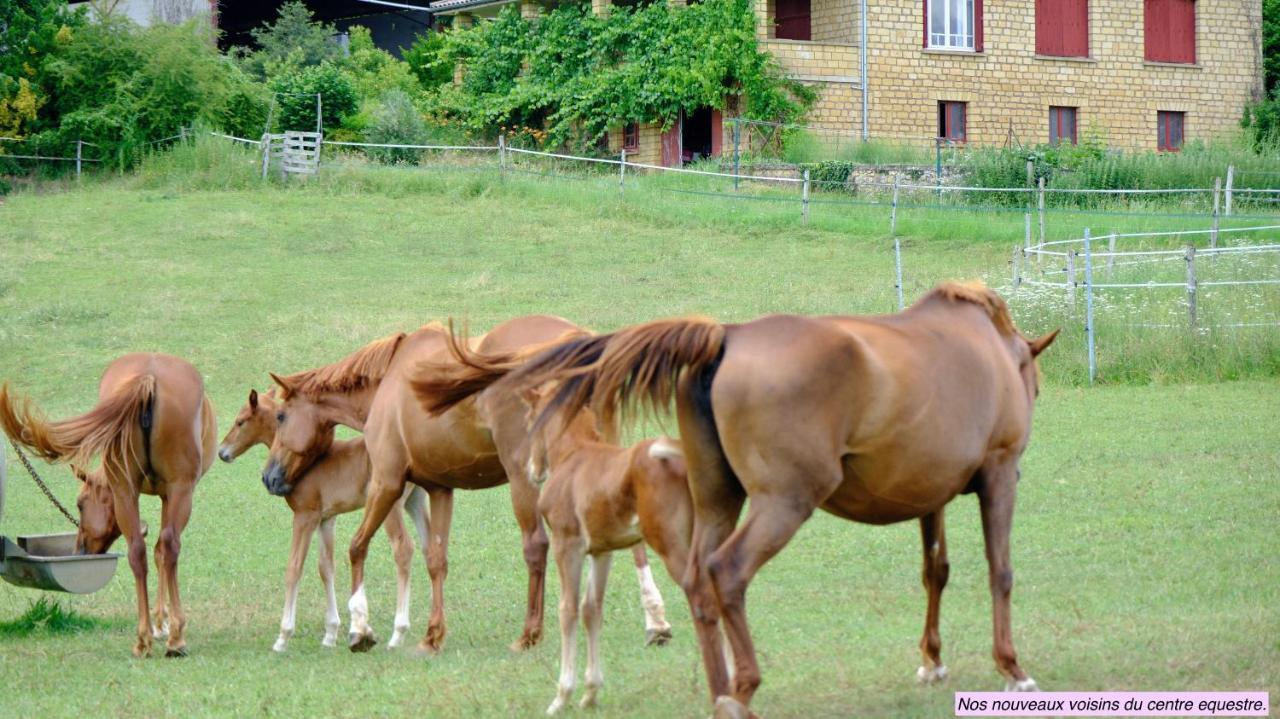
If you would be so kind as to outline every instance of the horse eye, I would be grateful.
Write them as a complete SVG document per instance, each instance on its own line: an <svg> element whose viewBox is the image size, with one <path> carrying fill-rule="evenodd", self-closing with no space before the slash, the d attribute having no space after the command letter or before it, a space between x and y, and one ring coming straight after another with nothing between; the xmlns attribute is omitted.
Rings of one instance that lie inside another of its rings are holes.
<svg viewBox="0 0 1280 719"><path fill-rule="evenodd" d="M235 423L237 427L243 426L245 422L245 420L239 420Z"/></svg>
<svg viewBox="0 0 1280 719"><path fill-rule="evenodd" d="M285 414L282 412L277 414L276 418L278 423L283 423L285 420Z"/></svg>

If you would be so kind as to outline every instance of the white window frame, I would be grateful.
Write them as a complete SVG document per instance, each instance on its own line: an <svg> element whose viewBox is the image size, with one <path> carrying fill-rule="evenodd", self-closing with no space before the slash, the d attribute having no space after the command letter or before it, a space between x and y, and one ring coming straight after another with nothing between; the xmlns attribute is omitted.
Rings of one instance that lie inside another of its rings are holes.
<svg viewBox="0 0 1280 719"><path fill-rule="evenodd" d="M927 4L929 48L934 49L975 51L974 12L974 0L926 0ZM932 26L939 17L942 21L943 33L935 33ZM951 33L952 19L958 16L959 22L959 33Z"/></svg>

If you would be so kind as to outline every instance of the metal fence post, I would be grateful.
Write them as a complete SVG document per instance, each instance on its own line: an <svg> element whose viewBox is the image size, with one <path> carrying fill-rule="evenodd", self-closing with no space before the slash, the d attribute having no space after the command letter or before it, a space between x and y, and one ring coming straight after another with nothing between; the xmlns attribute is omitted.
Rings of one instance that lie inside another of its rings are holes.
<svg viewBox="0 0 1280 719"><path fill-rule="evenodd" d="M900 240L895 236L894 241L895 271L895 284L897 299L897 307L900 312L904 309L903 285L902 272L902 265L900 245Z"/></svg>
<svg viewBox="0 0 1280 719"><path fill-rule="evenodd" d="M1194 330L1197 326L1197 282L1195 272L1195 246L1190 244L1186 247L1185 256L1185 260L1187 264L1186 279L1186 287L1190 327Z"/></svg>
<svg viewBox="0 0 1280 719"><path fill-rule="evenodd" d="M1096 375L1096 354L1092 272L1092 256L1090 232L1089 228L1085 228L1083 240L1084 244L1085 264L1086 325L1085 325L1087 345L1089 381L1093 385Z"/></svg>
<svg viewBox="0 0 1280 719"><path fill-rule="evenodd" d="M1037 202L1038 206L1039 232L1040 244L1042 245L1046 242L1045 223L1045 179L1042 175L1038 181L1038 198Z"/></svg>
<svg viewBox="0 0 1280 719"><path fill-rule="evenodd" d="M506 151L505 134L501 132L498 138L498 148L500 160L500 170L504 175L507 170L507 155Z"/></svg>
<svg viewBox="0 0 1280 719"><path fill-rule="evenodd" d="M802 222L807 225L809 218L809 205L810 183L810 173L809 169L805 169L803 175L802 200Z"/></svg>
<svg viewBox="0 0 1280 719"><path fill-rule="evenodd" d="M734 190L736 193L739 189L740 159L741 118L734 117L733 142L734 142L733 157Z"/></svg>
<svg viewBox="0 0 1280 719"><path fill-rule="evenodd" d="M895 172L894 177L891 216L891 236L896 237L897 212L899 203L900 183L900 176L898 172Z"/></svg>
<svg viewBox="0 0 1280 719"><path fill-rule="evenodd" d="M83 139L78 139L76 145L76 175L78 180L82 177L82 173Z"/></svg>
<svg viewBox="0 0 1280 719"><path fill-rule="evenodd" d="M1227 171L1227 175L1225 193L1225 215L1229 216L1232 214L1233 200L1234 172L1234 165L1229 165Z"/></svg>
<svg viewBox="0 0 1280 719"><path fill-rule="evenodd" d="M1075 259L1076 251L1070 249L1066 254L1066 275L1065 286L1067 293L1068 299L1071 305L1072 311L1074 313L1076 297L1075 264Z"/></svg>
<svg viewBox="0 0 1280 719"><path fill-rule="evenodd" d="M1210 236L1210 248L1216 248L1218 239L1220 220L1219 214L1220 212L1221 186L1221 177L1215 179L1212 220L1212 226Z"/></svg>
<svg viewBox="0 0 1280 719"><path fill-rule="evenodd" d="M621 193L624 188L625 178L626 158L627 152L625 148L622 148L620 155L619 189Z"/></svg>

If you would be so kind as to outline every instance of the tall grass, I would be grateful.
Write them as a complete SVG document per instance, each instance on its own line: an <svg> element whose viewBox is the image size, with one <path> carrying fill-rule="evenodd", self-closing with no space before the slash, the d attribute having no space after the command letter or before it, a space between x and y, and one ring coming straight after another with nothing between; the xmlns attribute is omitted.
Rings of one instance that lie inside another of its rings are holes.
<svg viewBox="0 0 1280 719"><path fill-rule="evenodd" d="M111 623L82 615L56 601L41 596L29 605L26 611L15 620L0 622L0 638L7 639L25 638L37 634L71 634L109 628Z"/></svg>

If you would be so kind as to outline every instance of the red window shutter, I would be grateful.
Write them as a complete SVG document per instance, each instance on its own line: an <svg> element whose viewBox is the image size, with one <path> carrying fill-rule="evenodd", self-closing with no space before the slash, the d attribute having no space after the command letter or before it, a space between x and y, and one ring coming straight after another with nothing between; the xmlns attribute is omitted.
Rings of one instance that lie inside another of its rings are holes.
<svg viewBox="0 0 1280 719"><path fill-rule="evenodd" d="M799 40L806 41L811 40L811 21L810 0L776 0L775 11L775 38L780 39Z"/></svg>
<svg viewBox="0 0 1280 719"><path fill-rule="evenodd" d="M973 0L973 10L974 52L982 52L984 44L983 21L983 0Z"/></svg>
<svg viewBox="0 0 1280 719"><path fill-rule="evenodd" d="M1144 0L1144 23L1145 59L1149 61L1193 64L1196 60L1195 49L1195 0Z"/></svg>
<svg viewBox="0 0 1280 719"><path fill-rule="evenodd" d="M929 0L921 0L922 4L922 47L928 48L929 44L929 27L928 6Z"/></svg>
<svg viewBox="0 0 1280 719"><path fill-rule="evenodd" d="M1036 30L1037 54L1053 56L1078 57L1085 57L1089 56L1088 41L1088 0L1036 0Z"/></svg>

